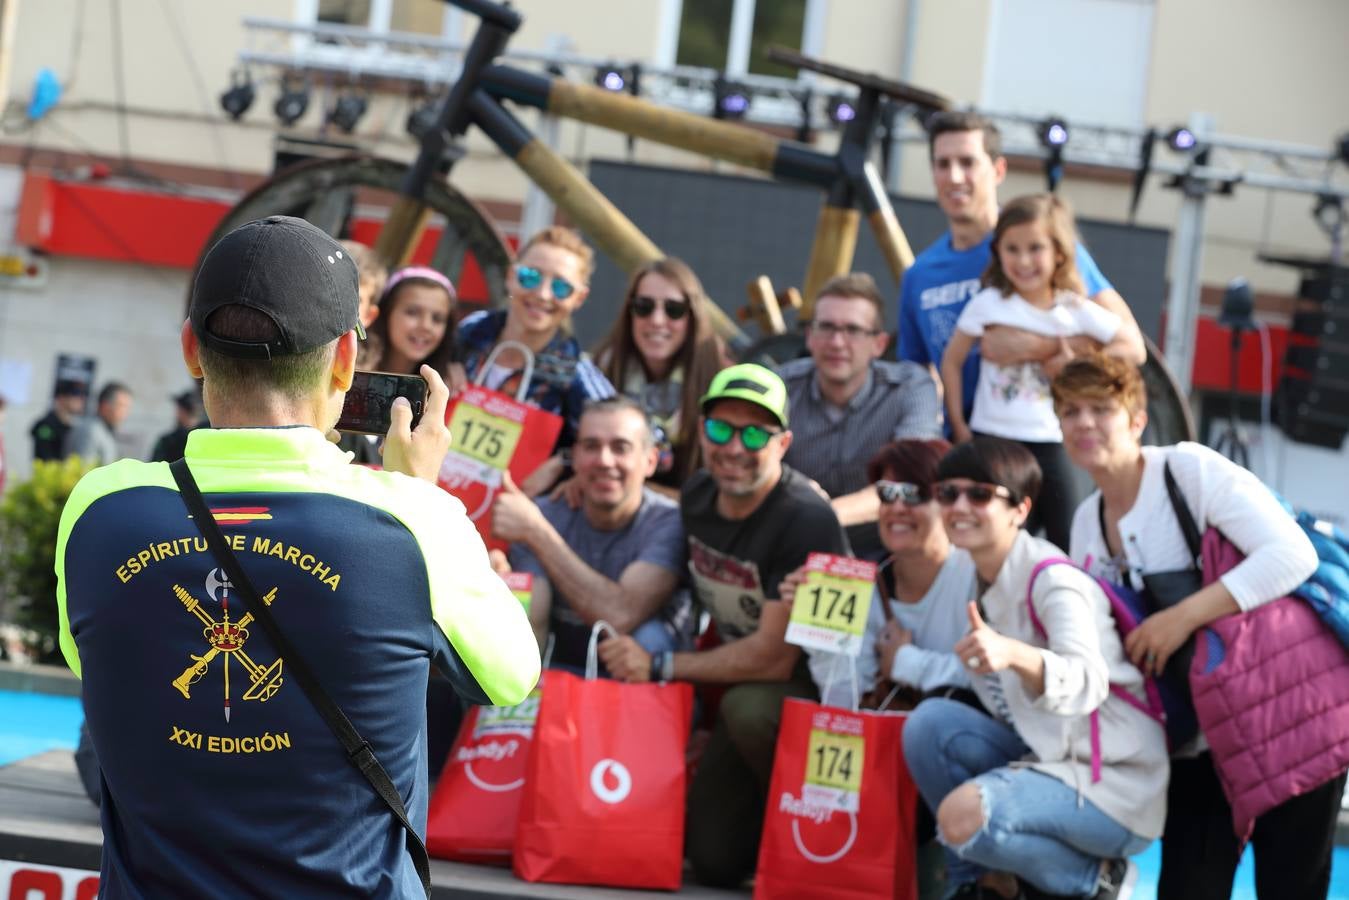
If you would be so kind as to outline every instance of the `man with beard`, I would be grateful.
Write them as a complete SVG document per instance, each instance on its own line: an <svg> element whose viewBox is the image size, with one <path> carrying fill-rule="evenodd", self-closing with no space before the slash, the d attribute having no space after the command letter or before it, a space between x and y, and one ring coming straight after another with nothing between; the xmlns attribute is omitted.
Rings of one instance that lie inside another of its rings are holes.
<svg viewBox="0 0 1349 900"><path fill-rule="evenodd" d="M689 547L690 567L698 600L715 623L721 645L700 651L650 654L631 638L611 639L600 644L600 656L614 677L630 681L678 680L727 686L709 743L700 762L688 799L686 849L697 879L707 885L736 886L754 872L783 699L816 696L803 653L783 640L790 612L779 599L779 583L814 551L845 554L848 545L832 508L803 477L782 463L791 442L786 386L776 374L758 365L741 364L719 372L701 401L700 441L706 467L684 486L680 506Z"/></svg>
<svg viewBox="0 0 1349 900"><path fill-rule="evenodd" d="M511 569L534 574L530 618L542 648L550 631L556 637L550 665L578 672L584 668L592 626L602 619L624 635L631 634L646 652L661 653L685 648L689 641L691 600L681 585L687 551L677 503L644 486L656 469L658 452L646 412L631 399L620 397L591 402L582 414L572 455L580 506L574 508L563 498L533 501L508 479L494 504L492 522L496 537L512 542L509 554Z"/></svg>

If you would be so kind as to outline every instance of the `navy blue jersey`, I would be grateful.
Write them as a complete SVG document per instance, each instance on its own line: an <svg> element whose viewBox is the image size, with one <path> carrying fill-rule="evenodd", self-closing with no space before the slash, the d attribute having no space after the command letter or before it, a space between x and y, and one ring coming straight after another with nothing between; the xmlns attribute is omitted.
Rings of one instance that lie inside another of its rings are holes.
<svg viewBox="0 0 1349 900"><path fill-rule="evenodd" d="M180 498L166 464L125 461L93 471L77 487L63 515L58 550L63 651L82 678L86 715L104 776L102 896L420 897L422 893L400 825L356 769L213 559ZM457 501L433 486L404 476L357 467L312 428L193 431L185 458L253 585L327 691L369 742L402 796L413 824L424 830L427 796L425 697L429 667L434 661L472 701L514 705L526 696L538 676L538 651L521 606L490 568L482 542Z"/></svg>

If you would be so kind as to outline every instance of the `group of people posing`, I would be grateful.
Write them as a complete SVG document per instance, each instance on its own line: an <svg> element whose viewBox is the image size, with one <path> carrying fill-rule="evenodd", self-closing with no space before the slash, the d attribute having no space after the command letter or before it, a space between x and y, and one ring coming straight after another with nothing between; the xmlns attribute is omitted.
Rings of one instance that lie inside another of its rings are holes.
<svg viewBox="0 0 1349 900"><path fill-rule="evenodd" d="M726 687L689 798L688 854L700 882L733 886L752 873L783 698L808 696L853 706L880 680L918 704L906 727L904 754L947 854L948 897L1127 897L1137 873L1127 858L1164 836L1160 897L1169 900L1228 896L1240 847L1202 734L1175 748L1143 705L1145 677L1158 676L1205 623L1284 596L1316 567L1312 546L1257 478L1203 446L1141 447L1146 417L1142 337L1127 307L1078 240L1070 213L1056 197L1036 194L999 205L995 192L1006 171L995 127L972 113L939 114L929 125L936 197L951 227L906 273L899 305L899 361L889 361L885 301L867 274L836 276L817 293L806 335L809 355L777 366L731 365L696 275L677 258L650 263L632 274L611 332L588 357L567 330L568 316L586 300L593 254L570 229L549 228L524 242L508 278L508 307L454 321L454 288L436 271L406 268L390 278L372 323L369 367L408 373L429 362L454 386L472 381L514 394L532 362L524 397L565 419L556 454L518 486L509 481L493 505L493 535L511 545L493 565L535 575L530 621L551 665L581 670L592 625L603 619L620 633L599 646L605 674L630 681L680 680ZM788 645L783 636L808 553L852 554L881 564L858 677L839 677L847 661ZM1262 898L1324 898L1343 775L1272 810L1256 827L1257 880ZM1168 472L1201 527L1218 527L1248 558L1220 580L1152 617L1122 642L1095 576L1146 592L1146 576L1193 566L1162 475ZM1074 487L1076 466L1098 489L1085 499ZM1038 565L1067 554L1078 566ZM716 638L697 635L701 612Z"/></svg>

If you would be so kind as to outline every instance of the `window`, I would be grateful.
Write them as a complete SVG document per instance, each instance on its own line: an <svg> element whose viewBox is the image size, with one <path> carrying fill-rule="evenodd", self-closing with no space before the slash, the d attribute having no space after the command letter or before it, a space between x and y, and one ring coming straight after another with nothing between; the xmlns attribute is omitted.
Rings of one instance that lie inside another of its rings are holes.
<svg viewBox="0 0 1349 900"><path fill-rule="evenodd" d="M981 107L993 111L1039 116L1055 114L1080 122L1131 128L1144 125L1154 0L992 0Z"/></svg>
<svg viewBox="0 0 1349 900"><path fill-rule="evenodd" d="M735 72L745 70L757 74L795 78L797 70L769 61L765 49L774 44L799 50L803 45L803 34L807 17L807 0L738 0L734 3L723 0L682 0L675 62L682 65L698 66ZM738 46L733 31L734 8L739 4L748 4L752 22L747 46Z"/></svg>
<svg viewBox="0 0 1349 900"><path fill-rule="evenodd" d="M427 2L423 0L296 0L296 20L365 27L378 32L394 31L431 35L443 35L450 17L446 12L453 9L442 3Z"/></svg>

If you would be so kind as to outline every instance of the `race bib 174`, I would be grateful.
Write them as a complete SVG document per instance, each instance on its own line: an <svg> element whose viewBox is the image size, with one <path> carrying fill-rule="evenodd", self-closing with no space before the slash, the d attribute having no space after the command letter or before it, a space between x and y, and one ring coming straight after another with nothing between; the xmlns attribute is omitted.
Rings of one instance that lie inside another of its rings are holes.
<svg viewBox="0 0 1349 900"><path fill-rule="evenodd" d="M860 652L871 599L877 564L872 562L822 553L813 553L808 556L806 581L796 591L785 640L802 647L857 656Z"/></svg>

